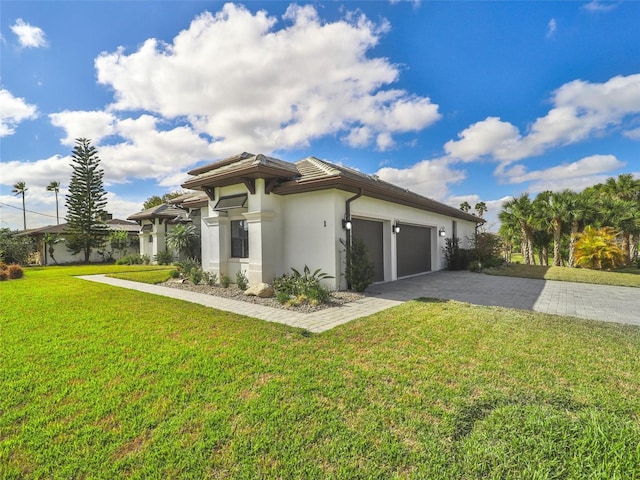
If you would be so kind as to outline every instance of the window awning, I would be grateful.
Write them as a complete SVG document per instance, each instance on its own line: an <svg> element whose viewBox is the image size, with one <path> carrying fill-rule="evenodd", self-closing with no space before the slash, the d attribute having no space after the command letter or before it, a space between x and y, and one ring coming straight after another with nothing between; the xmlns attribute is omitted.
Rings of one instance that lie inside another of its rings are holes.
<svg viewBox="0 0 640 480"><path fill-rule="evenodd" d="M153 229L153 225L149 224L147 224L142 226L141 233L148 233L152 231Z"/></svg>
<svg viewBox="0 0 640 480"><path fill-rule="evenodd" d="M246 206L247 198L247 194L238 194L240 195L225 196L220 198L216 204L214 208L215 211L220 211L233 209L238 208L243 208Z"/></svg>

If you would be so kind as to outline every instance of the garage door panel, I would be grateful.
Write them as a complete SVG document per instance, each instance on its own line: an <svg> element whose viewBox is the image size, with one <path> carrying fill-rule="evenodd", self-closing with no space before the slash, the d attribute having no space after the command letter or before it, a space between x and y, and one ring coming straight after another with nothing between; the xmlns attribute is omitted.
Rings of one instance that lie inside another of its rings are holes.
<svg viewBox="0 0 640 480"><path fill-rule="evenodd" d="M384 263L383 240L383 222L356 219L352 219L352 233L354 237L361 238L367 247L370 256L373 262L375 270L375 274L373 280L375 282L384 281Z"/></svg>
<svg viewBox="0 0 640 480"><path fill-rule="evenodd" d="M397 275L400 277L422 273L431 271L431 228L400 224L400 233L399 233L396 240L397 252Z"/></svg>

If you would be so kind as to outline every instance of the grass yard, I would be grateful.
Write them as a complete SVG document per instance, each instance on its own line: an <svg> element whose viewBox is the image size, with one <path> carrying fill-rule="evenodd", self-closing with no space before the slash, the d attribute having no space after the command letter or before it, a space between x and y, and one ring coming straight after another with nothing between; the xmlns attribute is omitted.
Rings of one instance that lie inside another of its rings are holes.
<svg viewBox="0 0 640 480"><path fill-rule="evenodd" d="M553 280L583 283L620 286L640 287L640 269L629 268L619 271L604 271L576 268L533 265L510 264L501 268L494 268L485 270L486 274L526 278Z"/></svg>
<svg viewBox="0 0 640 480"><path fill-rule="evenodd" d="M373 478L468 479L487 478L640 479L640 327L577 320L557 316L431 300L413 301L319 335L179 301L72 278L97 267L27 269L25 278L0 284L0 479L37 478ZM106 267L109 273L135 269L131 267Z"/></svg>

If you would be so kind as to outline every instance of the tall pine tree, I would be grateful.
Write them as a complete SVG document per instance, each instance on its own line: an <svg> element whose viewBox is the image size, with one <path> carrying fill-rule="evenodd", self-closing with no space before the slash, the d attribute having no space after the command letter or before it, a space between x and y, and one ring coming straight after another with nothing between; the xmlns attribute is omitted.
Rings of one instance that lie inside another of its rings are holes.
<svg viewBox="0 0 640 480"><path fill-rule="evenodd" d="M84 251L84 260L88 263L93 248L98 248L104 243L108 227L104 222L105 215L106 197L106 192L103 187L103 178L104 172L99 166L100 161L96 148L91 145L91 141L85 138L78 138L72 153L72 165L73 171L70 182L68 193L66 197L67 215L65 219L67 223L67 246L70 252L74 254Z"/></svg>

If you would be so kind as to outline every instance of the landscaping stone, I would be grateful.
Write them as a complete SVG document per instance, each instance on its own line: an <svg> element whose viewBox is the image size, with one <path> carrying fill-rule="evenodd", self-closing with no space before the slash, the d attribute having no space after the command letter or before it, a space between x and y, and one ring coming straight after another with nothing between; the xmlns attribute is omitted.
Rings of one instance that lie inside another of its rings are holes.
<svg viewBox="0 0 640 480"><path fill-rule="evenodd" d="M273 287L266 283L261 283L256 284L251 286L246 290L245 290L244 294L248 296L256 296L262 298L266 298L273 297L274 293Z"/></svg>

